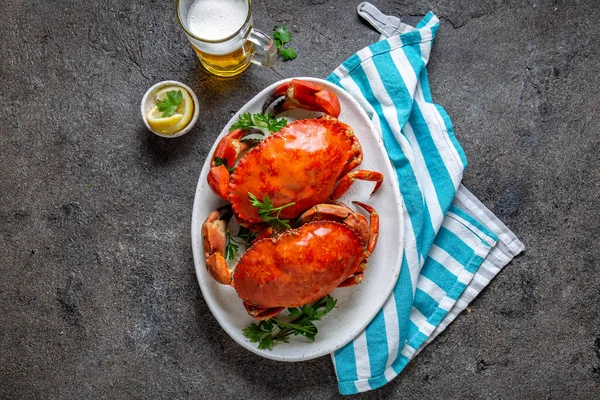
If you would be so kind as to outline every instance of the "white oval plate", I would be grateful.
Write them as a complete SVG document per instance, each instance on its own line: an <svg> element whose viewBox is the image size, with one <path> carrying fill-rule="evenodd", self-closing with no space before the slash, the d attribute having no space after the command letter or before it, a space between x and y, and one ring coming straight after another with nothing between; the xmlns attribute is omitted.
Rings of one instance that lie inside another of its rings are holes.
<svg viewBox="0 0 600 400"><path fill-rule="evenodd" d="M342 89L326 81L314 78L297 78L321 84L336 93L341 103L341 112L339 119L352 127L363 148L364 160L358 168L379 171L384 174L384 183L376 194L369 198L374 183L356 180L349 190L340 200L349 205L354 200L362 201L373 206L380 215L380 233L377 247L369 259L363 282L353 287L336 289L331 294L337 301L337 307L315 324L319 331L313 343L302 337L291 336L289 343L276 345L270 350L259 350L256 343L252 343L242 334L242 329L256 321L249 317L233 287L217 284L207 272L203 250L201 226L209 213L225 203L211 191L207 183L207 176L210 166L210 156L206 159L199 178L193 207L192 224L192 246L196 273L203 296L211 311L224 330L238 343L252 352L269 359L292 362L312 359L331 353L347 344L364 329L382 307L393 289L399 275L403 251L403 237L402 204L396 175L388 159L383 143L366 114L356 101ZM227 134L231 125L237 121L240 114L247 112L255 113L261 111L262 105L276 87L289 79L272 84L257 95L239 110L227 124L215 142L210 152L211 156L220 138ZM292 120L317 116L304 110L292 110L280 115Z"/></svg>

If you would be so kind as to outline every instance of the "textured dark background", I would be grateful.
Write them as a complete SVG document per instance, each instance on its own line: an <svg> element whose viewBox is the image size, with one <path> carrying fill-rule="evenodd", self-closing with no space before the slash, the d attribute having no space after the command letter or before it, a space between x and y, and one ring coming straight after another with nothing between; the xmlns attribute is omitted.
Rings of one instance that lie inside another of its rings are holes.
<svg viewBox="0 0 600 400"><path fill-rule="evenodd" d="M294 364L278 363L257 357L232 341L217 324L200 294L193 267L190 237L191 211L198 175L215 137L234 112L262 88L281 78L296 76L324 77L351 54L379 38L354 12L359 1L255 1L255 25L266 32L283 23L292 30L298 59L265 70L254 66L237 79L222 81L206 74L199 65L176 20L173 1L2 1L0 17L0 356L0 398L86 399L105 398L294 398L340 398L329 357ZM455 322L386 387L355 398L552 398L598 398L600 394L600 305L599 248L600 138L599 134L600 6L599 1L372 1L385 13L405 16L414 22L431 9L442 19L429 68L433 98L447 109L470 162L463 182L522 239L528 250L509 265ZM140 99L148 87L165 78L183 81L194 89L201 102L200 123L186 136L169 141L147 133L139 114Z"/></svg>

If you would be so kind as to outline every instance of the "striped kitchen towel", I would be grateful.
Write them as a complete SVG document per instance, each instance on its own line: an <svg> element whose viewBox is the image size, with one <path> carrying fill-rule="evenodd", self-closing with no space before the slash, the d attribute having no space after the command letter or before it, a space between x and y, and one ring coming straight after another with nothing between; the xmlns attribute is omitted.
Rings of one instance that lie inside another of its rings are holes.
<svg viewBox="0 0 600 400"><path fill-rule="evenodd" d="M524 249L523 243L460 183L467 163L466 157L453 132L451 121L442 107L433 103L427 77L426 65L440 21L433 13L428 13L415 28L402 23L398 18L385 16L367 2L359 5L359 13L380 31L385 39L359 51L335 70L327 79L350 93L360 103L381 133L386 150L397 174L404 203L405 246L400 275L394 290L382 309L364 331L350 343L332 355L341 394L352 394L381 387L398 375L413 357L451 322L509 261Z"/></svg>

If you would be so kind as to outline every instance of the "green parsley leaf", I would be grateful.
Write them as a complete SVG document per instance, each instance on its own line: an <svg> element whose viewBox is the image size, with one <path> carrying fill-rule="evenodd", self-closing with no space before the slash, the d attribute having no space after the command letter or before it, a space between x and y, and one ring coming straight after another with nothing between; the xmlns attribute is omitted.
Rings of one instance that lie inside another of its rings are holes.
<svg viewBox="0 0 600 400"><path fill-rule="evenodd" d="M269 349L273 347L274 346L274 342L273 338L271 334L267 334L264 338L260 340L260 342L258 346L259 349Z"/></svg>
<svg viewBox="0 0 600 400"><path fill-rule="evenodd" d="M277 25L274 29L274 33L273 36L276 42L280 42L281 46L291 41L292 39L292 35L291 33L286 26L282 26L278 28Z"/></svg>
<svg viewBox="0 0 600 400"><path fill-rule="evenodd" d="M214 160L215 166L219 166L223 165L230 173L233 173L235 171L235 167L229 167L227 164L227 163L226 159L219 157L215 157Z"/></svg>
<svg viewBox="0 0 600 400"><path fill-rule="evenodd" d="M281 51L281 55L284 61L287 61L295 59L297 56L296 52L291 48L286 48Z"/></svg>
<svg viewBox="0 0 600 400"><path fill-rule="evenodd" d="M243 329L243 333L245 337L249 338L250 341L254 343L259 342L264 334L264 332L260 327L260 326L254 323L247 326L247 327Z"/></svg>
<svg viewBox="0 0 600 400"><path fill-rule="evenodd" d="M226 260L231 260L235 258L239 252L239 245L243 245L246 249L250 247L252 242L256 238L256 234L248 229L249 228L240 227L237 236L232 235L228 229L226 233L228 240L225 250L225 256Z"/></svg>
<svg viewBox="0 0 600 400"><path fill-rule="evenodd" d="M284 328L291 329L294 335L311 336L314 341L314 337L318 332L316 326L309 320L302 320L298 323L290 323L276 319L277 324L280 328Z"/></svg>
<svg viewBox="0 0 600 400"><path fill-rule="evenodd" d="M257 125L260 124L268 127L271 122L274 118L271 117L271 114L267 114L258 113L254 114L254 121L255 119Z"/></svg>
<svg viewBox="0 0 600 400"><path fill-rule="evenodd" d="M181 102L182 100L182 94L181 89L177 91L173 90L166 93L167 97L157 102L157 109L164 113L160 116L164 118L172 116Z"/></svg>
<svg viewBox="0 0 600 400"><path fill-rule="evenodd" d="M281 56L284 61L289 61L295 59L297 56L296 52L291 48L285 46L292 40L292 34L285 25L280 27L275 26L273 36L277 49L277 53Z"/></svg>
<svg viewBox="0 0 600 400"><path fill-rule="evenodd" d="M251 193L248 193L250 199L251 205L255 207L260 208L262 207L263 203L259 200Z"/></svg>
<svg viewBox="0 0 600 400"><path fill-rule="evenodd" d="M335 307L336 301L329 294L318 301L310 305L306 305L302 307L288 308L292 320L288 322L277 318L273 318L269 320L251 324L243 330L244 336L254 343L259 343L258 349L270 349L279 343L289 343L289 335L303 336L309 340L314 341L319 331L313 322L318 320L329 312ZM309 311L310 315L304 312Z"/></svg>
<svg viewBox="0 0 600 400"><path fill-rule="evenodd" d="M265 332L269 332L276 328L276 325L274 321L270 320L265 320L267 321L261 321L260 325L261 329Z"/></svg>
<svg viewBox="0 0 600 400"><path fill-rule="evenodd" d="M238 244L233 238L230 231L228 229L226 232L227 242L227 244L225 248L225 258L226 260L230 260L234 259L239 252L239 248Z"/></svg>
<svg viewBox="0 0 600 400"><path fill-rule="evenodd" d="M258 213L264 222L268 224L276 230L280 231L286 229L290 229L289 220L283 220L278 217L284 208L294 205L296 202L292 202L279 207L274 207L268 195L265 196L261 202L258 198L248 191L248 193L251 205L257 208Z"/></svg>
<svg viewBox="0 0 600 400"><path fill-rule="evenodd" d="M273 117L269 113L265 114L256 114L255 118L260 121L265 123L267 128L270 132L277 132L284 128L287 124L287 119L283 118L278 119Z"/></svg>
<svg viewBox="0 0 600 400"><path fill-rule="evenodd" d="M244 113L239 116L238 121L231 126L230 130L239 129L245 130L247 129L255 126L251 113Z"/></svg>
<svg viewBox="0 0 600 400"><path fill-rule="evenodd" d="M332 297L328 295L327 297L326 295L326 307L325 312L328 313L336 307L337 301L337 300Z"/></svg>
<svg viewBox="0 0 600 400"><path fill-rule="evenodd" d="M232 241L230 240L226 246L225 250L226 254L225 256L226 260L231 260L235 258L239 251L239 246Z"/></svg>
<svg viewBox="0 0 600 400"><path fill-rule="evenodd" d="M240 227L238 232L237 237L244 241L244 246L249 247L251 243L255 240L257 235L249 229L245 227Z"/></svg>
<svg viewBox="0 0 600 400"><path fill-rule="evenodd" d="M169 91L166 93L167 95L168 100L173 104L180 104L182 100L182 91L180 90L176 91L172 90L174 91Z"/></svg>
<svg viewBox="0 0 600 400"><path fill-rule="evenodd" d="M307 315L308 317L312 317L314 312L314 308L312 306L308 305L303 305L301 309L303 313Z"/></svg>
<svg viewBox="0 0 600 400"><path fill-rule="evenodd" d="M276 118L268 113L257 113L253 114L247 113L239 115L238 121L231 126L230 131L237 129L241 129L253 134L263 134L271 132L272 133L277 132L287 125L287 119L283 118Z"/></svg>
<svg viewBox="0 0 600 400"><path fill-rule="evenodd" d="M270 212L272 208L272 203L270 197L268 195L264 195L266 196L263 199L264 205L269 208L268 209L267 212ZM257 200L256 197L255 199ZM265 211L264 209L263 211Z"/></svg>
<svg viewBox="0 0 600 400"><path fill-rule="evenodd" d="M302 317L302 311L298 308L288 308L288 312L289 312L291 317L294 318L299 318L301 315Z"/></svg>

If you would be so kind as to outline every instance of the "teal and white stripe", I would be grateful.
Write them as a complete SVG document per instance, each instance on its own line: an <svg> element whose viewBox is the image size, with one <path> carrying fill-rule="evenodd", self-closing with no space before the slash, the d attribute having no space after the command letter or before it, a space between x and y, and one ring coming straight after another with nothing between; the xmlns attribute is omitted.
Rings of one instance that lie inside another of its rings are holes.
<svg viewBox="0 0 600 400"><path fill-rule="evenodd" d="M352 342L332 355L342 394L351 394L378 388L397 376L412 358L432 339L444 329L489 282L523 247L516 237L460 184L467 163L465 155L454 135L452 124L444 109L432 102L426 68L434 38L439 26L438 18L430 12L415 28L404 26L404 33L378 42L356 53L335 70L327 79L354 96L380 131L389 157L397 173L405 206L405 250L398 283L383 308L365 330Z"/></svg>

